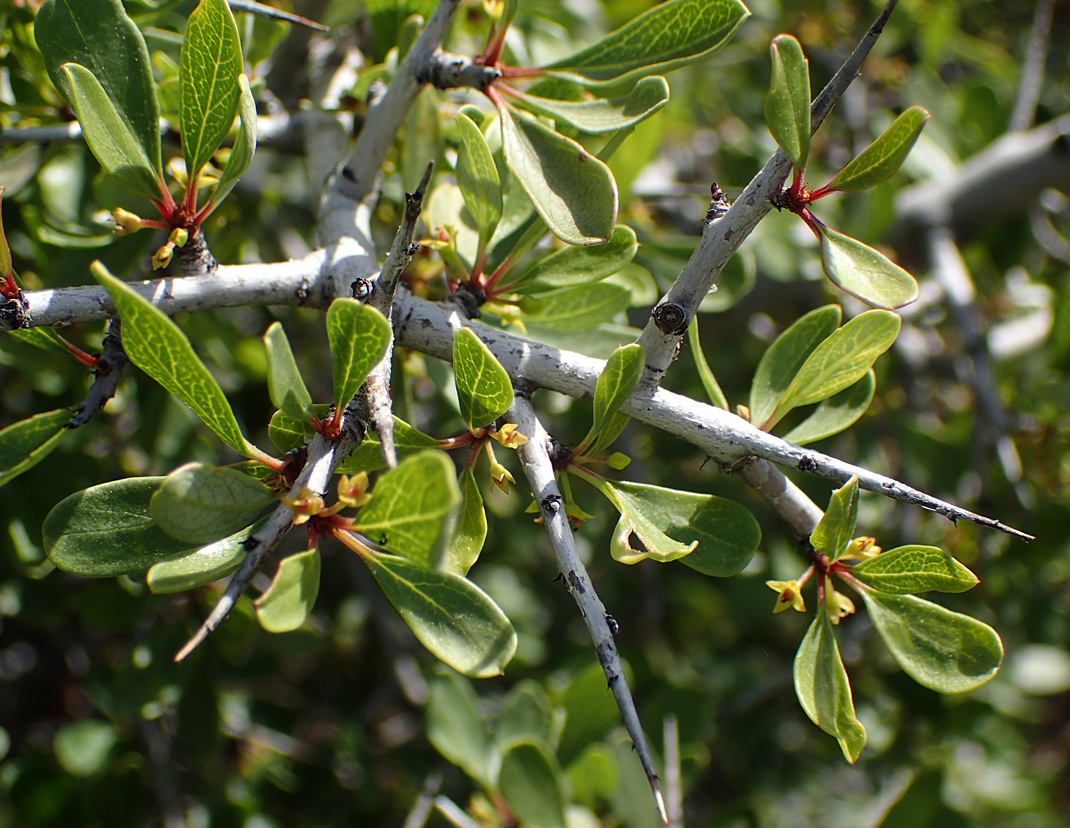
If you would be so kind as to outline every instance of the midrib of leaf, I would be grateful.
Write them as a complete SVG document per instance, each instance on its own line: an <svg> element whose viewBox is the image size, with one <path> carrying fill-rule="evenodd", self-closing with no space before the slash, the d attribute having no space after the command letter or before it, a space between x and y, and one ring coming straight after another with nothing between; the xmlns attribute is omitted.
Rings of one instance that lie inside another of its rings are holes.
<svg viewBox="0 0 1070 828"><path fill-rule="evenodd" d="M241 71L241 65L225 58L234 51L236 45L231 38L233 34L224 15L222 23L206 20L198 27L203 33L203 40L198 39L197 46L208 46L207 61L202 62L205 53L190 46L188 51L191 106L187 106L184 99L182 108L183 144L189 174L192 179L218 148L210 138L214 134L223 137L229 129L237 109L237 78ZM190 143L188 133L195 122L200 126ZM213 9L209 4L202 7L206 17ZM196 82L192 82L198 69L202 70Z"/></svg>

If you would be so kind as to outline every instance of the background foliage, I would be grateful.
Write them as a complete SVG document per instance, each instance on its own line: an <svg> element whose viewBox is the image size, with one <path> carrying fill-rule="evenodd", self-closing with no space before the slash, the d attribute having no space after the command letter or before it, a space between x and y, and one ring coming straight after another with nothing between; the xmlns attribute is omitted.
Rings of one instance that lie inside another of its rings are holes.
<svg viewBox="0 0 1070 828"><path fill-rule="evenodd" d="M999 676L962 698L939 696L910 681L881 651L863 612L837 629L869 744L856 766L845 765L838 747L807 720L792 691L791 661L809 620L791 612L772 617L767 579L792 578L805 566L781 524L746 489L670 436L630 425L622 447L633 459L626 478L728 496L745 502L763 523L762 550L741 577L711 580L678 565L621 566L605 555L617 515L577 483L581 504L595 514L578 536L603 599L615 616L645 728L659 751L665 714L678 717L688 825L751 826L1058 826L1067 822L1070 693L1068 435L1070 348L1066 196L1049 189L1040 208L984 227L961 248L977 286L977 307L1006 420L993 427L976 399L969 359L978 346L921 270L922 300L906 313L897 347L877 364L877 396L863 420L826 449L1038 535L1029 545L871 496L861 497L858 525L885 547L924 542L948 549L982 578L970 596L946 596L945 606L969 611L1000 631L1008 656ZM313 619L296 632L273 636L259 630L250 598L181 666L170 658L213 603L213 591L154 597L135 578L89 581L54 571L42 555L40 527L50 507L75 490L122 476L165 474L184 461L218 462L221 446L175 400L139 372L129 371L109 411L0 496L0 825L400 825L428 776L441 774L441 792L493 820L494 805L472 781L501 732L491 731L453 766L434 748L478 738L462 717L466 696L489 724L516 707L556 705L571 711L557 754L576 768L571 794L612 824L653 825L646 784L628 776L627 745L609 696L584 690L604 683L572 601L558 583L543 531L524 514L526 493L504 498L481 478L490 520L487 549L470 575L503 606L518 630L519 651L504 677L469 684L434 667L350 553L325 545L324 576ZM733 198L776 148L764 123L768 41L783 31L802 42L818 90L877 11L868 3L761 0L729 46L711 59L671 74L671 102L622 146L610 163L621 189L620 220L637 230L637 263L616 279L631 290L627 322L638 326L695 246L714 180ZM902 0L857 83L810 148L812 184L824 160L833 173L908 105L923 105L933 116L901 173L875 190L829 198L819 210L829 225L875 244L895 221L895 194L912 182L943 177L1006 132L1019 87L1035 4L1014 1L939 3ZM105 254L111 270L130 279L163 240L144 233L115 240L97 212L129 198L107 191L84 144L3 146L4 223L20 275L29 288L85 284L90 261ZM704 350L731 404L744 403L755 367L767 345L798 316L830 301L814 239L792 216L771 214L737 255L701 318ZM266 446L268 395L262 332L281 318L315 400L332 398L322 315L310 311L250 308L189 315L180 322L226 391L251 442ZM274 261L315 247L309 173L291 147L268 144L205 229L214 253L223 262ZM3 336L0 340L0 426L83 399L85 368ZM32 45L33 4L0 7L3 127L53 122L62 106ZM648 7L644 0L598 4L543 1L522 4L514 45L541 63L568 53ZM309 33L239 15L247 62L286 109L310 94L300 70L311 50ZM436 100L459 96L426 89L400 137L375 218L385 250L426 157L439 155ZM297 12L349 30L371 65L386 58L408 12L429 13L433 3L324 0L293 4ZM437 437L458 433L463 420L442 415L449 382L432 360L409 354L400 365L413 380L398 401L411 421ZM1036 121L1062 116L1070 88L1066 9L1057 6ZM149 48L177 59L175 35L194 4L129 0L127 8L150 34ZM579 442L591 420L587 406L554 397L550 429ZM451 48L477 54L486 33L475 6L455 21ZM702 386L685 349L665 386L701 398ZM798 474L797 481L819 504L827 503L830 485ZM98 348L103 330L88 325L71 333L78 345ZM360 116L368 76L341 99ZM1007 458L1008 437L1020 453L1022 475Z"/></svg>

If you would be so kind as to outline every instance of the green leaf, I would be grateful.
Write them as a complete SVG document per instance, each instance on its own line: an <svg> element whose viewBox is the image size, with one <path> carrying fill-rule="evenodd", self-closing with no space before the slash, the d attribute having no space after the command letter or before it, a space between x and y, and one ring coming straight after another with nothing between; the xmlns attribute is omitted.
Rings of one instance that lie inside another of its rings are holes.
<svg viewBox="0 0 1070 828"><path fill-rule="evenodd" d="M544 828L565 828L565 801L561 786L561 771L541 746L532 742L520 742L511 746L503 755L498 778L498 788L512 811L522 824Z"/></svg>
<svg viewBox="0 0 1070 828"><path fill-rule="evenodd" d="M242 175L248 168L255 153L257 141L257 117L255 100L250 88L248 77L243 72L238 79L240 91L238 102L238 111L240 125L236 139L210 199L211 207L209 212L221 203L235 186Z"/></svg>
<svg viewBox="0 0 1070 828"><path fill-rule="evenodd" d="M780 335L763 355L756 370L750 393L749 402L751 422L764 430L770 430L776 422L769 422L770 417L774 414L795 378L811 353L837 329L842 315L841 307L834 305L828 305L805 314Z"/></svg>
<svg viewBox="0 0 1070 828"><path fill-rule="evenodd" d="M458 480L461 497L460 506L452 535L446 550L445 570L464 576L474 564L482 551L487 535L487 521L481 493L475 477L473 468L467 467L462 470Z"/></svg>
<svg viewBox="0 0 1070 828"><path fill-rule="evenodd" d="M209 545L168 557L155 564L147 571L146 582L153 594L167 594L188 591L212 583L233 573L239 566L247 552L244 542L262 526L263 520L230 536Z"/></svg>
<svg viewBox="0 0 1070 828"><path fill-rule="evenodd" d="M541 308L537 314L526 315L524 319L541 326L576 332L585 331L612 320L627 309L632 298L628 289L618 284L595 282L544 294L539 297Z"/></svg>
<svg viewBox="0 0 1070 828"><path fill-rule="evenodd" d="M87 778L97 775L106 769L112 749L118 740L118 735L113 725L109 722L96 719L86 719L63 724L56 732L53 742L53 751L57 762L64 772L78 778Z"/></svg>
<svg viewBox="0 0 1070 828"><path fill-rule="evenodd" d="M358 512L354 529L365 535L377 545L426 567L434 568L440 565L445 539L444 529L452 518L461 500L453 464L443 451L425 450L400 462L398 466L379 477L371 493L371 500Z"/></svg>
<svg viewBox="0 0 1070 828"><path fill-rule="evenodd" d="M192 544L203 544L220 540L250 525L266 506L278 499L272 490L254 478L234 468L212 466L190 462L169 474L151 499L150 510L157 525L176 539Z"/></svg>
<svg viewBox="0 0 1070 828"><path fill-rule="evenodd" d="M9 246L3 226L2 217L0 217L0 280L6 277L12 272L12 260ZM0 200L1 202L5 188L0 185Z"/></svg>
<svg viewBox="0 0 1070 828"><path fill-rule="evenodd" d="M269 422L268 431L269 438L280 452L286 453L306 443L313 438L316 433L308 421L295 419L281 411L276 411ZM314 417L322 420L330 411L330 404L314 404L312 408ZM338 473L353 473L350 471L344 471L339 465ZM362 442L361 447L366 444ZM365 442L370 438L366 437Z"/></svg>
<svg viewBox="0 0 1070 828"><path fill-rule="evenodd" d="M858 476L852 476L844 485L832 493L828 508L810 536L810 542L815 550L829 558L830 562L834 562L844 553L854 534L858 510Z"/></svg>
<svg viewBox="0 0 1070 828"><path fill-rule="evenodd" d="M841 659L828 615L822 608L818 612L799 648L794 663L794 684L800 704L811 720L823 730L836 738L847 760L852 763L856 761L866 741L866 731L856 717L848 678Z"/></svg>
<svg viewBox="0 0 1070 828"><path fill-rule="evenodd" d="M669 86L662 76L642 78L629 93L606 99L602 98L583 101L565 101L519 93L512 97L516 104L532 112L551 118L558 124L563 123L587 134L601 134L630 128L661 110L669 99Z"/></svg>
<svg viewBox="0 0 1070 828"><path fill-rule="evenodd" d="M611 423L616 428L619 423L613 423L613 417L635 388L642 374L645 363L645 353L640 345L633 343L616 349L607 361L605 366L597 381L593 406L593 423L590 431L577 450L581 454L588 445L596 441ZM619 436L619 428L612 438Z"/></svg>
<svg viewBox="0 0 1070 828"><path fill-rule="evenodd" d="M270 398L274 406L294 420L305 422L316 419L310 395L297 366L289 342L280 322L274 322L268 329L264 336L268 367L268 385Z"/></svg>
<svg viewBox="0 0 1070 828"><path fill-rule="evenodd" d="M883 593L906 594L934 590L947 593L959 593L971 589L980 580L967 568L945 551L935 547L916 545L907 545L883 552L875 557L863 561L851 568L851 574L865 585Z"/></svg>
<svg viewBox="0 0 1070 828"><path fill-rule="evenodd" d="M811 123L810 109L811 97L808 64L800 45L794 37L782 34L773 39L770 47L772 66L772 73L770 89L765 102L765 110L767 125L772 136L797 169L805 169L810 145Z"/></svg>
<svg viewBox="0 0 1070 828"><path fill-rule="evenodd" d="M875 392L875 375L871 368L859 381L844 390L821 402L818 406L806 419L784 435L784 439L797 445L805 445L834 435L846 429L859 419L869 407Z"/></svg>
<svg viewBox="0 0 1070 828"><path fill-rule="evenodd" d="M494 740L501 749L518 742L533 742L551 753L556 731L555 712L552 703L540 685L530 679L513 686L504 698L494 729Z"/></svg>
<svg viewBox="0 0 1070 828"><path fill-rule="evenodd" d="M462 112L458 112L456 120L461 140L456 167L457 180L466 206L475 221L479 237L479 250L483 250L493 234L502 216L502 195L497 167L483 134L473 121Z"/></svg>
<svg viewBox="0 0 1070 828"><path fill-rule="evenodd" d="M890 178L900 167L914 145L930 115L926 110L914 105L902 113L886 131L845 167L825 189L847 191L861 191L877 186Z"/></svg>
<svg viewBox="0 0 1070 828"><path fill-rule="evenodd" d="M559 704L566 712L565 723L559 739L558 754L562 762L569 763L588 745L604 736L607 731L619 722L620 715L606 681L606 676L600 665L592 659L592 663L573 677L559 700Z"/></svg>
<svg viewBox="0 0 1070 828"><path fill-rule="evenodd" d="M163 481L161 476L118 480L94 486L67 497L51 510L43 525L43 541L46 554L59 569L74 574L89 577L109 577L143 572L159 561L190 548L190 544L179 541L164 532L153 520L150 510L150 498Z"/></svg>
<svg viewBox="0 0 1070 828"><path fill-rule="evenodd" d="M715 377L707 361L700 342L698 320L696 316L689 327L689 342L690 348L700 380L712 404L725 410L729 408L728 401Z"/></svg>
<svg viewBox="0 0 1070 828"><path fill-rule="evenodd" d="M915 301L920 293L917 282L910 274L877 251L852 238L821 225L822 267L829 280L843 291L874 307L890 309L900 308Z"/></svg>
<svg viewBox="0 0 1070 828"><path fill-rule="evenodd" d="M181 129L182 144L187 173L191 181L195 180L202 168L223 143L234 121L240 95L239 78L243 70L240 40L234 17L226 0L201 0L189 17L180 59Z"/></svg>
<svg viewBox="0 0 1070 828"><path fill-rule="evenodd" d="M878 357L894 343L900 329L901 319L897 314L883 310L871 310L859 315L837 330L814 349L797 373L782 398L772 419L777 420L793 408L826 399L854 384L868 372Z"/></svg>
<svg viewBox="0 0 1070 828"><path fill-rule="evenodd" d="M631 418L619 412L615 412L608 419L606 423L600 430L597 436L591 446L593 452L598 453L610 447L617 439L626 427Z"/></svg>
<svg viewBox="0 0 1070 828"><path fill-rule="evenodd" d="M490 766L490 741L485 721L479 710L479 700L469 681L451 671L443 671L431 680L426 716L427 738L441 754L487 788L493 788Z"/></svg>
<svg viewBox="0 0 1070 828"><path fill-rule="evenodd" d="M81 125L86 143L106 172L113 175L125 186L149 199L160 199L162 185L161 175L154 167L130 126L122 117L100 83L89 70L75 63L66 63L62 68L70 94L70 102Z"/></svg>
<svg viewBox="0 0 1070 828"><path fill-rule="evenodd" d="M617 219L618 199L616 183L608 166L585 150L580 144L552 130L524 112L511 113L508 107L501 105L499 111L505 160L541 217L554 235L569 244L589 245L607 241L611 236Z"/></svg>
<svg viewBox="0 0 1070 828"><path fill-rule="evenodd" d="M911 595L896 595L863 588L861 593L872 621L885 644L902 669L921 685L941 693L950 694L965 692L983 685L995 675L1002 660L1003 648L998 634L986 624Z"/></svg>
<svg viewBox="0 0 1070 828"><path fill-rule="evenodd" d="M313 548L290 556L281 561L275 576L269 587L255 602L257 618L262 628L271 633L289 632L298 629L304 622L313 609L320 585L321 561L318 549Z"/></svg>
<svg viewBox="0 0 1070 828"><path fill-rule="evenodd" d="M333 301L326 314L326 326L332 358L334 401L337 407L346 406L363 384L369 373L385 354L391 338L390 325L379 311L354 299L340 298Z"/></svg>
<svg viewBox="0 0 1070 828"><path fill-rule="evenodd" d="M386 595L421 643L442 662L465 675L482 678L499 675L515 653L517 641L516 633L508 619L489 596L468 580L452 573L433 571L402 557L372 553L363 558Z"/></svg>
<svg viewBox="0 0 1070 828"><path fill-rule="evenodd" d="M470 429L474 430L489 425L506 412L513 402L513 390L508 374L484 343L468 327L455 330L453 341L453 363L455 382L462 416Z"/></svg>
<svg viewBox="0 0 1070 828"><path fill-rule="evenodd" d="M573 55L543 68L567 72L581 83L620 82L647 75L662 74L706 57L721 48L749 15L747 8L737 0L669 0L643 13L596 43Z"/></svg>
<svg viewBox="0 0 1070 828"><path fill-rule="evenodd" d="M537 261L516 279L515 286L510 288L522 294L542 293L551 289L575 286L599 281L623 270L634 258L639 246L634 231L627 226L619 225L614 228L610 240L602 244L584 247L568 246Z"/></svg>
<svg viewBox="0 0 1070 828"><path fill-rule="evenodd" d="M53 83L73 107L75 96L62 67L69 62L83 67L97 80L122 126L122 130L139 148L138 155L144 158L151 173L150 180L162 181L160 142L159 108L147 46L139 29L127 14L120 0L45 0L35 20L34 34ZM154 188L149 197L158 199L160 191Z"/></svg>
<svg viewBox="0 0 1070 828"><path fill-rule="evenodd" d="M122 322L123 345L132 362L182 402L226 444L249 458L259 451L244 438L228 401L215 379L194 352L187 337L172 320L125 283L111 275L99 261L91 265L92 274L108 291L119 312Z"/></svg>
<svg viewBox="0 0 1070 828"><path fill-rule="evenodd" d="M385 468L385 463L380 442L373 433L369 432L359 447L352 452L350 456L337 467L336 472L340 474L353 474L360 471L368 472ZM403 459L428 448L439 448L438 441L422 432L395 416L393 417L395 446L399 460Z"/></svg>
<svg viewBox="0 0 1070 828"><path fill-rule="evenodd" d="M56 355L70 357L70 351L63 343L56 332L51 327L35 327L31 328L8 331L7 335L20 340L32 346Z"/></svg>
<svg viewBox="0 0 1070 828"><path fill-rule="evenodd" d="M36 465L58 446L69 432L63 428L70 417L70 412L64 408L35 415L25 420L13 424L0 431L0 486L4 485Z"/></svg>

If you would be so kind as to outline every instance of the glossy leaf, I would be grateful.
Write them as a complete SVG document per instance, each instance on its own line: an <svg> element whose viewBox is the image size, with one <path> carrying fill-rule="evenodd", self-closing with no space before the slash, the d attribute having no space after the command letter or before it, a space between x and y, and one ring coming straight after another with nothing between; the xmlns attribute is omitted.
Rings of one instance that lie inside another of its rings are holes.
<svg viewBox="0 0 1070 828"><path fill-rule="evenodd" d="M541 308L537 314L530 314L524 318L540 326L556 328L573 332L581 332L613 319L626 310L630 302L630 294L627 288L614 283L594 282L539 295Z"/></svg>
<svg viewBox="0 0 1070 828"><path fill-rule="evenodd" d="M541 293L551 289L570 287L599 281L619 272L633 260L638 249L638 243L634 231L627 226L619 225L614 228L611 239L603 244L584 247L569 246L540 259L518 277L514 289L521 294Z"/></svg>
<svg viewBox="0 0 1070 828"><path fill-rule="evenodd" d="M487 520L481 493L475 477L473 468L465 467L458 478L461 499L455 526L446 551L445 562L446 570L462 576L466 575L481 553L487 536Z"/></svg>
<svg viewBox="0 0 1070 828"><path fill-rule="evenodd" d="M293 355L289 342L280 322L274 322L268 329L264 336L268 367L268 386L270 398L275 407L290 417L301 422L307 422L316 418L312 405L312 400Z"/></svg>
<svg viewBox="0 0 1070 828"><path fill-rule="evenodd" d="M873 624L900 667L917 682L930 689L947 694L960 693L975 689L990 680L998 670L1003 654L1002 644L996 632L986 624L911 595L898 595L864 589L861 593Z"/></svg>
<svg viewBox="0 0 1070 828"><path fill-rule="evenodd" d="M196 463L189 463L177 469L166 477L152 498L150 508L157 525L174 538L192 544L205 544L222 539L250 525L263 510L278 498L272 490L254 478L233 468L212 466Z"/></svg>
<svg viewBox="0 0 1070 828"><path fill-rule="evenodd" d="M749 15L746 6L737 0L669 0L645 12L599 41L577 53L547 66L546 70L567 72L577 80L585 83L620 82L645 75L662 74L706 57L721 48Z"/></svg>
<svg viewBox="0 0 1070 828"><path fill-rule="evenodd" d="M479 237L479 249L484 249L502 217L502 193L497 167L483 134L473 121L462 112L458 112L456 120L461 140L456 167L457 180L467 209L475 221Z"/></svg>
<svg viewBox="0 0 1070 828"><path fill-rule="evenodd" d="M839 433L855 423L867 410L875 393L875 376L872 368L857 382L820 403L816 409L804 420L783 436L786 441L799 445L806 445Z"/></svg>
<svg viewBox="0 0 1070 828"><path fill-rule="evenodd" d="M539 214L554 235L569 244L589 245L607 241L611 236L617 219L618 199L616 183L608 166L585 150L580 144L554 131L525 113L513 112L506 106L499 106L505 160Z"/></svg>
<svg viewBox="0 0 1070 828"><path fill-rule="evenodd" d="M889 311L871 310L859 315L834 332L811 352L795 376L780 402L776 413L781 415L792 408L824 400L851 386L865 375L876 361L894 342L900 329L901 321L899 316Z"/></svg>
<svg viewBox="0 0 1070 828"><path fill-rule="evenodd" d="M914 145L930 115L926 110L914 105L902 113L887 130L844 168L826 188L830 190L861 191L874 187L889 179L900 167Z"/></svg>
<svg viewBox="0 0 1070 828"><path fill-rule="evenodd" d="M565 828L565 799L561 787L561 772L542 746L531 742L518 742L510 747L503 755L498 778L498 788L509 807L522 824L547 828Z"/></svg>
<svg viewBox="0 0 1070 828"><path fill-rule="evenodd" d="M609 358L597 381L593 406L593 423L590 431L581 444L579 451L597 440L609 425L613 424L616 431L612 439L619 435L619 422L613 423L614 415L636 387L645 366L645 353L640 345L633 343L617 349Z"/></svg>
<svg viewBox="0 0 1070 828"><path fill-rule="evenodd" d="M64 427L71 415L65 408L35 415L0 430L0 486L4 485L36 465L58 446L69 432Z"/></svg>
<svg viewBox="0 0 1070 828"><path fill-rule="evenodd" d="M237 135L219 179L211 195L212 209L225 199L248 168L255 153L257 141L257 116L255 100L250 88L248 77L243 73L238 77L239 91L238 105L239 127Z"/></svg>
<svg viewBox="0 0 1070 828"><path fill-rule="evenodd" d="M401 557L371 553L363 558L386 595L421 643L441 661L464 675L481 678L499 675L515 653L517 641L516 633L508 619L490 597L470 581L455 574L435 571Z"/></svg>
<svg viewBox="0 0 1070 828"><path fill-rule="evenodd" d="M919 294L918 284L910 274L877 251L850 237L820 225L823 270L830 281L845 292L874 307L890 309L900 308L915 301Z"/></svg>
<svg viewBox="0 0 1070 828"><path fill-rule="evenodd" d="M519 93L512 97L514 103L530 111L550 118L559 124L567 124L584 133L597 134L612 132L633 127L662 109L669 99L669 85L661 75L642 78L629 93L612 97L581 101L565 101Z"/></svg>
<svg viewBox="0 0 1070 828"><path fill-rule="evenodd" d="M334 402L337 407L346 406L363 384L368 375L385 353L391 339L391 330L388 322L379 311L354 299L341 298L333 301L326 314L326 326L332 359Z"/></svg>
<svg viewBox="0 0 1070 828"><path fill-rule="evenodd" d="M798 41L792 36L782 34L773 39L770 47L772 66L771 86L765 102L766 123L772 136L797 169L805 169L810 146L811 122L810 110L811 98L808 64Z"/></svg>
<svg viewBox="0 0 1070 828"><path fill-rule="evenodd" d="M227 399L217 382L195 353L187 337L172 320L125 283L111 275L101 263L95 261L91 267L92 274L108 291L119 312L123 327L123 345L132 362L187 406L225 443L245 456L251 456L257 451L243 436Z"/></svg>
<svg viewBox="0 0 1070 828"><path fill-rule="evenodd" d="M160 141L159 108L147 46L139 29L127 14L121 0L47 0L41 6L34 25L34 34L52 82L73 106L74 100L73 90L62 67L71 63L81 66L97 80L122 126L122 130L138 147L137 154L144 158L150 172L149 180L162 180ZM157 199L160 190L154 188L149 196Z"/></svg>
<svg viewBox="0 0 1070 828"><path fill-rule="evenodd" d="M468 328L460 328L453 333L453 365L455 381L462 416L469 428L473 430L489 425L506 412L513 402L513 390L508 374L484 343Z"/></svg>
<svg viewBox="0 0 1070 828"><path fill-rule="evenodd" d="M849 681L841 659L828 615L822 608L817 614L801 644L794 661L794 684L800 704L811 720L823 730L836 738L847 760L852 763L856 761L866 741L866 731L856 717Z"/></svg>
<svg viewBox="0 0 1070 828"><path fill-rule="evenodd" d="M150 199L160 198L162 180L130 126L123 118L95 76L87 69L75 63L66 63L62 68L70 94L70 102L79 120L86 143L103 168L131 190Z"/></svg>
<svg viewBox="0 0 1070 828"><path fill-rule="evenodd" d="M239 78L243 70L241 47L234 17L226 0L201 0L189 17L180 58L181 136L187 173L193 180L223 143L234 121L240 95Z"/></svg>
<svg viewBox="0 0 1070 828"><path fill-rule="evenodd" d="M124 479L98 485L71 495L55 506L46 518L42 529L45 553L60 570L88 577L110 577L143 572L162 560L192 547L166 534L153 520L150 510L150 498L163 481L162 476Z"/></svg>
<svg viewBox="0 0 1070 828"><path fill-rule="evenodd" d="M209 545L171 556L153 565L146 574L146 583L153 594L167 594L188 591L214 582L231 574L239 567L247 552L244 542L264 523L260 521L230 536Z"/></svg>
<svg viewBox="0 0 1070 828"><path fill-rule="evenodd" d="M365 535L377 545L426 567L435 568L440 564L445 540L443 531L453 516L461 500L453 464L443 451L428 450L407 458L378 478L371 493L371 499L357 515L354 529Z"/></svg>
<svg viewBox="0 0 1070 828"><path fill-rule="evenodd" d="M750 392L749 403L751 422L765 430L772 428L769 419L774 413L810 354L838 328L842 313L838 305L828 305L805 314L780 335L764 353L757 368Z"/></svg>
<svg viewBox="0 0 1070 828"><path fill-rule="evenodd" d="M830 562L834 562L844 553L854 534L858 511L858 479L853 475L844 485L832 493L828 507L818 524L810 535L810 542L814 549L828 558Z"/></svg>
<svg viewBox="0 0 1070 828"><path fill-rule="evenodd" d="M479 710L479 700L470 682L453 672L443 671L431 680L426 714L428 739L441 754L487 788L494 788L490 767L490 740L485 721Z"/></svg>
<svg viewBox="0 0 1070 828"><path fill-rule="evenodd" d="M712 404L725 410L729 408L728 401L707 361L700 342L698 321L697 316L689 326L689 342L690 348L700 380Z"/></svg>
<svg viewBox="0 0 1070 828"><path fill-rule="evenodd" d="M899 594L908 594L933 590L948 593L959 593L970 589L980 581L970 570L945 551L935 547L916 545L907 545L883 552L852 567L851 574L865 585L881 592Z"/></svg>
<svg viewBox="0 0 1070 828"><path fill-rule="evenodd" d="M287 557L282 560L269 587L255 602L257 618L262 628L269 632L280 633L296 630L303 624L313 609L320 585L321 561L319 550L314 548Z"/></svg>

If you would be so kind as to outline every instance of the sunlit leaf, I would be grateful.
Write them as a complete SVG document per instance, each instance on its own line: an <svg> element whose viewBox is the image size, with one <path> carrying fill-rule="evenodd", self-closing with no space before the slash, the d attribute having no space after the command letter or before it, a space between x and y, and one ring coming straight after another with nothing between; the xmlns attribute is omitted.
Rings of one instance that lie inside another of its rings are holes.
<svg viewBox="0 0 1070 828"><path fill-rule="evenodd" d="M475 221L479 237L479 248L484 249L502 216L502 196L497 167L482 132L468 116L459 112L456 118L461 144L458 153L456 170L458 183L466 206Z"/></svg>
<svg viewBox="0 0 1070 828"><path fill-rule="evenodd" d="M697 316L689 326L689 342L690 348L700 380L712 404L728 411L728 402L707 361L700 342L698 321Z"/></svg>
<svg viewBox="0 0 1070 828"><path fill-rule="evenodd" d="M539 326L557 328L571 332L582 333L603 323L612 321L628 307L631 297L627 288L614 283L594 282L539 295L540 310L524 317Z"/></svg>
<svg viewBox="0 0 1070 828"><path fill-rule="evenodd" d="M326 315L326 325L332 360L334 399L335 404L340 408L346 406L363 384L368 375L382 357L390 341L391 334L390 325L379 311L354 299L340 298L333 301Z"/></svg>
<svg viewBox="0 0 1070 828"><path fill-rule="evenodd" d="M797 169L805 169L810 145L810 107L811 99L808 62L798 41L792 36L782 34L773 39L770 47L772 66L771 86L765 102L766 123L772 136Z"/></svg>
<svg viewBox="0 0 1070 828"><path fill-rule="evenodd" d="M71 416L69 410L61 409L38 414L0 430L0 486L4 485L36 465L61 443L69 432L63 428Z"/></svg>
<svg viewBox="0 0 1070 828"><path fill-rule="evenodd" d="M611 423L615 414L634 389L642 375L645 364L645 353L640 345L633 343L617 349L607 361L605 367L597 380L593 406L593 424L587 436L581 443L580 451L597 440ZM619 422L614 424L613 440L620 434Z"/></svg>
<svg viewBox="0 0 1070 828"><path fill-rule="evenodd" d="M487 534L487 521L481 493L475 478L473 467L465 467L457 480L461 495L461 501L452 535L447 546L444 564L447 571L464 576L476 561L483 548Z"/></svg>
<svg viewBox="0 0 1070 828"><path fill-rule="evenodd" d="M289 342L280 322L275 322L268 329L264 336L268 367L268 387L271 400L275 406L289 417L302 422L307 422L316 418L312 405L312 400L294 358Z"/></svg>
<svg viewBox="0 0 1070 828"><path fill-rule="evenodd" d="M543 828L565 828L565 801L561 786L561 772L542 746L531 742L517 742L503 754L498 779L498 788L514 814L526 825L539 826Z"/></svg>
<svg viewBox="0 0 1070 828"><path fill-rule="evenodd" d="M229 575L237 569L247 553L245 542L265 521L260 521L228 537L203 547L176 554L160 561L149 568L145 581L153 594L166 594L187 591L212 583Z"/></svg>
<svg viewBox="0 0 1070 828"><path fill-rule="evenodd" d="M213 209L228 195L248 168L255 152L257 140L257 116L255 100L250 88L248 78L243 72L238 79L240 92L238 102L239 130L219 179L212 193L210 201Z"/></svg>
<svg viewBox="0 0 1070 828"><path fill-rule="evenodd" d="M882 552L875 557L863 561L851 568L851 574L861 582L878 591L887 593L904 594L923 592L931 590L950 593L964 592L977 584L979 580L972 572L944 550L932 546L908 545Z"/></svg>
<svg viewBox="0 0 1070 828"><path fill-rule="evenodd" d="M867 410L875 393L875 373L871 370L857 382L820 403L816 409L804 420L784 435L784 439L797 445L805 445L839 433L855 423Z"/></svg>
<svg viewBox="0 0 1070 828"><path fill-rule="evenodd" d="M510 283L511 289L523 294L542 293L552 289L569 287L599 281L619 272L631 262L639 247L634 231L627 226L619 225L614 228L611 239L603 244L584 247L569 246L540 259L516 278L515 283Z"/></svg>
<svg viewBox="0 0 1070 828"><path fill-rule="evenodd" d="M890 309L900 308L915 301L919 294L918 284L910 274L877 251L850 237L820 225L823 270L830 281L845 292L874 307Z"/></svg>
<svg viewBox="0 0 1070 828"><path fill-rule="evenodd" d="M191 463L183 466L168 475L151 499L150 510L157 524L171 536L191 544L206 544L229 536L252 523L265 507L276 500L274 492L256 479L233 468Z"/></svg>
<svg viewBox="0 0 1070 828"><path fill-rule="evenodd" d="M597 134L611 132L632 127L659 111L669 101L669 86L663 77L654 76L641 79L629 93L609 98L597 98L585 101L564 101L519 93L512 97L514 103L532 112L552 118L556 123L567 124L584 133Z"/></svg>
<svg viewBox="0 0 1070 828"><path fill-rule="evenodd" d="M844 485L832 493L828 507L818 524L810 535L810 542L815 550L829 558L830 562L834 562L844 553L854 534L858 510L858 479L853 475Z"/></svg>
<svg viewBox="0 0 1070 828"><path fill-rule="evenodd" d="M900 167L914 145L930 114L920 106L913 106L902 113L887 130L844 168L826 188L830 190L860 191L875 187L890 178Z"/></svg>
<svg viewBox="0 0 1070 828"><path fill-rule="evenodd" d="M513 404L513 390L508 374L484 343L468 327L455 330L453 341L453 363L455 382L462 416L470 429L477 429L491 424Z"/></svg>
<svg viewBox="0 0 1070 828"><path fill-rule="evenodd" d="M282 560L269 587L255 602L257 618L262 628L269 632L278 633L293 631L301 626L313 609L320 585L321 560L318 549L313 548L287 557Z"/></svg>

